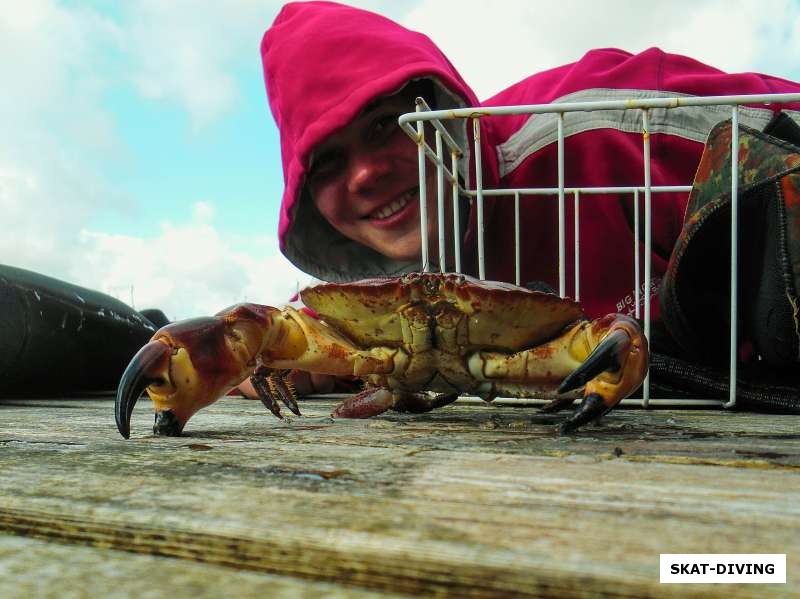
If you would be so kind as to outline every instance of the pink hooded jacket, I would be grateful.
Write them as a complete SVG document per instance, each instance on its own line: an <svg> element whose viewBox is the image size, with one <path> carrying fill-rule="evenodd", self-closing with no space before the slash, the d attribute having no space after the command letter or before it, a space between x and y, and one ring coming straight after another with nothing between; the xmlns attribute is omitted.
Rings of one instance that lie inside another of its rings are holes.
<svg viewBox="0 0 800 599"><path fill-rule="evenodd" d="M281 205L279 233L281 251L299 268L324 280L344 280L395 274L419 268L419 263L397 263L341 236L321 217L308 197L304 181L313 148L328 136L349 123L373 99L399 91L409 80L424 78L434 80L437 108L479 106L476 96L430 39L377 14L329 2L287 3L263 38L261 48L268 99L281 135L285 189ZM688 58L664 53L654 48L637 55L614 49L593 50L574 63L533 75L482 103L487 106L611 99L788 92L800 92L800 84L758 74L727 74ZM580 205L580 300L590 315L634 311L633 199L631 195L583 196ZM569 113L565 118L566 186L643 185L641 114L639 110ZM522 115L482 120L483 187L545 187L557 185L555 115ZM691 184L708 130L731 113L727 107L650 110L652 185ZM537 280L558 287L557 199L530 195L521 201L522 283ZM514 282L513 201L509 198L485 199L487 278ZM652 291L656 290L683 222L687 194L653 194ZM743 107L740 122L761 130L779 107ZM573 200L567 203L567 294L573 296ZM475 214L471 214L465 238L466 271L475 274ZM450 121L447 125L458 141L468 139L464 121Z"/></svg>

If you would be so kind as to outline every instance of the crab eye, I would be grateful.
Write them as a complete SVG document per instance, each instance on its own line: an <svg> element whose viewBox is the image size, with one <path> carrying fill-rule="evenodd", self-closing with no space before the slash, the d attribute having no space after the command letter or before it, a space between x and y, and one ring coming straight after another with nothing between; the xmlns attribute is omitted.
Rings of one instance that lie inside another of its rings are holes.
<svg viewBox="0 0 800 599"><path fill-rule="evenodd" d="M422 281L424 290L427 295L433 296L438 294L439 288L439 279L431 277L427 277Z"/></svg>

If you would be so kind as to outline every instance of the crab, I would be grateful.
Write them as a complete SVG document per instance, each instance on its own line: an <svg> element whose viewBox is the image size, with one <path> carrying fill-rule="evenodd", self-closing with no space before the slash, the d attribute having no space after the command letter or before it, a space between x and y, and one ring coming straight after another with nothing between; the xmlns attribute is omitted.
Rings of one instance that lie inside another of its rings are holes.
<svg viewBox="0 0 800 599"><path fill-rule="evenodd" d="M249 377L262 402L276 416L282 418L279 401L299 416L296 393L284 375L294 369L323 374L360 377L365 383L364 390L344 400L331 414L336 418L366 418L391 410L422 413L454 402L462 393L477 396L488 402L499 396L550 399L542 410L555 411L568 407L582 394L582 401L559 428L564 434L602 416L641 385L648 367L648 343L636 320L617 313L590 322L577 301L500 282L483 281L459 274L411 273L400 277L314 285L300 292L303 303L316 314L288 306L283 308L241 303L212 316L165 325L131 360L118 387L115 408L117 427L122 436L129 439L133 407L145 388L155 406L155 435L179 435L191 416Z"/></svg>

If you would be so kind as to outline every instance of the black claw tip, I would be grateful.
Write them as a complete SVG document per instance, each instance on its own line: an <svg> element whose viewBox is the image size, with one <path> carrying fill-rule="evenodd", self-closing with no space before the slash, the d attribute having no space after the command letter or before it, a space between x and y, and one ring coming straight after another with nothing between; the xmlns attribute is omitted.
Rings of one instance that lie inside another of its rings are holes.
<svg viewBox="0 0 800 599"><path fill-rule="evenodd" d="M300 411L299 407L295 399L290 395L286 396L282 396L282 399L285 405L289 408L291 412L298 416L302 415Z"/></svg>
<svg viewBox="0 0 800 599"><path fill-rule="evenodd" d="M139 350L128 365L121 378L117 391L115 402L115 417L118 430L125 439L130 438L130 423L132 412L136 403L146 388L151 384L162 382L161 377L154 377L148 374L151 368L163 360L168 358L169 350L166 345L158 342L150 342Z"/></svg>
<svg viewBox="0 0 800 599"><path fill-rule="evenodd" d="M625 331L618 329L608 334L580 366L563 380L557 391L559 394L568 392L579 388L604 371L612 371L620 369L620 365L618 356L621 349L630 342L630 338Z"/></svg>
<svg viewBox="0 0 800 599"><path fill-rule="evenodd" d="M563 435L568 434L576 430L582 425L595 420L599 418L608 411L608 408L599 394L593 393L589 393L579 405L571 417L562 423L559 427L559 434Z"/></svg>
<svg viewBox="0 0 800 599"><path fill-rule="evenodd" d="M181 436L182 427L178 419L171 410L164 410L157 412L156 411L153 431L156 436Z"/></svg>

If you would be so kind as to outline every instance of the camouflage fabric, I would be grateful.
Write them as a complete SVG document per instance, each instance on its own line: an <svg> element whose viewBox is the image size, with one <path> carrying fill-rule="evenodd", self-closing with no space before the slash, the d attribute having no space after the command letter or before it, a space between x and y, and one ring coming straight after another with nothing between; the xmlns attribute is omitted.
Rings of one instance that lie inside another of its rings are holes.
<svg viewBox="0 0 800 599"><path fill-rule="evenodd" d="M687 219L684 225L683 236L690 235L693 228L692 223L707 212L706 205L716 202L730 202L732 157L731 156L732 125L729 119L717 125L710 133L696 173L687 208ZM739 193L743 194L755 186L767 184L792 173L800 167L800 149L746 126L739 126L739 157L738 161L739 181Z"/></svg>
<svg viewBox="0 0 800 599"><path fill-rule="evenodd" d="M797 291L800 287L800 173L793 173L779 180L785 209L787 233L788 233L787 244L788 258L791 265L791 276L794 292L791 296L796 314L798 310L797 297Z"/></svg>
<svg viewBox="0 0 800 599"><path fill-rule="evenodd" d="M798 327L798 289L800 285L800 148L759 131L740 125L738 154L739 248L739 307L738 312L739 354L742 362L756 361L778 369L785 369L800 362L800 331ZM726 121L717 125L710 133L694 180L680 237L673 251L660 293L663 324L680 349L682 357L704 364L721 365L727 362L729 354L731 168L732 122Z"/></svg>

